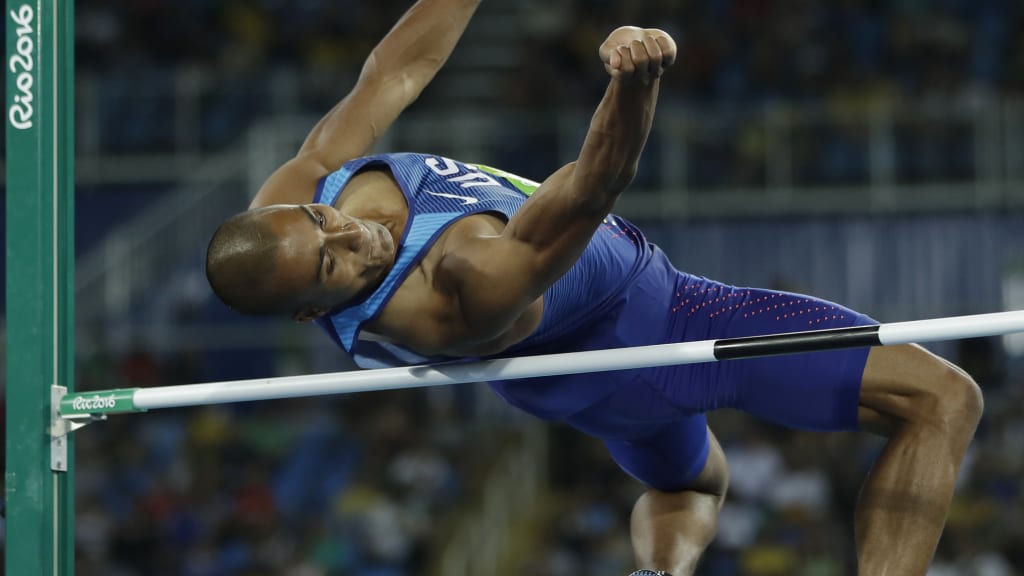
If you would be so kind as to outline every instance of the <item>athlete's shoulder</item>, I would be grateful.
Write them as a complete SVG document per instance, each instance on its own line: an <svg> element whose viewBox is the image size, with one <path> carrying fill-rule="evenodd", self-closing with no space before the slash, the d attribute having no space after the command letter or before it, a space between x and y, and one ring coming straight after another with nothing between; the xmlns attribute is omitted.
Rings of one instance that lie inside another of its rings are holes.
<svg viewBox="0 0 1024 576"><path fill-rule="evenodd" d="M299 156L288 161L272 173L264 183L250 204L249 209L257 208L279 204L303 204L308 202L317 188L319 181L331 172L323 164L313 159L305 156Z"/></svg>

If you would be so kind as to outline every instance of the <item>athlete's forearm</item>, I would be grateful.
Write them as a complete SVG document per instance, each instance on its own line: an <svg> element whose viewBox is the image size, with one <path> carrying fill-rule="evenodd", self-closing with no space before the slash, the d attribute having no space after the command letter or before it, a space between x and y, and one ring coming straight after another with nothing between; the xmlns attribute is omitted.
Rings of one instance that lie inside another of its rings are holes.
<svg viewBox="0 0 1024 576"><path fill-rule="evenodd" d="M571 190L580 195L583 205L599 212L610 210L616 198L631 182L636 173L639 160L651 128L660 85L660 76L675 60L676 46L672 37L662 30L623 26L613 31L599 49L599 56L612 79L594 115L574 172Z"/></svg>
<svg viewBox="0 0 1024 576"><path fill-rule="evenodd" d="M612 78L602 100L592 118L573 176L574 184L571 188L586 196L585 203L600 211L608 211L617 197L632 181L636 173L640 157L651 129L661 80L655 78L645 85L638 81L626 81Z"/></svg>
<svg viewBox="0 0 1024 576"><path fill-rule="evenodd" d="M386 78L403 77L403 89L411 103L430 82L450 56L481 0L419 0L403 16L373 50L363 67L361 77L374 76Z"/></svg>

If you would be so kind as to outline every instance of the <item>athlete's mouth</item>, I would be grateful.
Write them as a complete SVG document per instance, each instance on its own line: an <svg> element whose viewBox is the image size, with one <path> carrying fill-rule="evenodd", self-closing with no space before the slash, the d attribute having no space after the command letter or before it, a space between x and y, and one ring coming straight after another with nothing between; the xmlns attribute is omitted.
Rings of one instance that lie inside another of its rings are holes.
<svg viewBox="0 0 1024 576"><path fill-rule="evenodd" d="M379 245L382 251L386 251L389 244L389 238L386 236L389 236L385 227L380 226L377 231Z"/></svg>
<svg viewBox="0 0 1024 576"><path fill-rule="evenodd" d="M387 255L391 241L390 234L384 225L377 223L372 223L374 240L372 243L372 257L378 257L383 261Z"/></svg>
<svg viewBox="0 0 1024 576"><path fill-rule="evenodd" d="M375 242L374 235L366 224L360 223L359 225L364 234L364 238L366 239L368 259L372 261L375 260L379 251L378 242Z"/></svg>

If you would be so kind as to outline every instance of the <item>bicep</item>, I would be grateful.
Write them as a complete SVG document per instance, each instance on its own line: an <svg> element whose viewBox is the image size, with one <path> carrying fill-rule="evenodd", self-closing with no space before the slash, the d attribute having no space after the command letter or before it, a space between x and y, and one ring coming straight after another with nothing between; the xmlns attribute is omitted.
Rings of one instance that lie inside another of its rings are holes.
<svg viewBox="0 0 1024 576"><path fill-rule="evenodd" d="M404 109L415 101L447 59L474 11L477 1L460 2L417 2L378 44L368 57L351 92L320 120L304 142L299 154L315 154L328 168L335 169L348 160L368 153L377 141L390 127Z"/></svg>
<svg viewBox="0 0 1024 576"><path fill-rule="evenodd" d="M350 160L367 154L398 117L404 109L418 94L409 78L403 73L383 77L373 70L376 66L372 56L355 86L348 95L337 104L314 126L299 150L299 156L311 156L329 169L334 170Z"/></svg>
<svg viewBox="0 0 1024 576"><path fill-rule="evenodd" d="M460 226L449 240L443 265L457 281L456 286L461 310L467 324L479 326L481 333L495 334L507 329L556 281L569 270L582 254L609 207L588 206L574 187L580 183L575 177L575 165L570 164L557 171L542 184L505 225L498 228L475 229L471 226Z"/></svg>
<svg viewBox="0 0 1024 576"><path fill-rule="evenodd" d="M588 192L589 180L577 163L570 163L554 173L542 184L510 219L501 236L510 251L515 252L524 271L529 271L534 292L543 291L573 265L586 247L600 223L612 208L612 203L596 202Z"/></svg>
<svg viewBox="0 0 1024 576"><path fill-rule="evenodd" d="M389 128L402 111L416 99L447 59L476 9L480 0L420 0L413 5L375 47L364 64L354 88L317 123L301 147L299 155L312 156L330 170L335 170L349 160L366 154Z"/></svg>

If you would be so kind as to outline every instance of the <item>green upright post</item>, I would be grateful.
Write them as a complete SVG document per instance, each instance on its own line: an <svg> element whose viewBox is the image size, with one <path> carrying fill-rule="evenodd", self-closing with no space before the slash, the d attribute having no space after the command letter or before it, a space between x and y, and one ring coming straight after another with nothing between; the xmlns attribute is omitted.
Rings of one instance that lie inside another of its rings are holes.
<svg viewBox="0 0 1024 576"><path fill-rule="evenodd" d="M68 456L51 465L51 386L57 384L72 389L74 361L73 264L73 191L74 163L73 96L74 65L73 0L7 0L6 132L7 152L6 196L7 288L6 472L5 479L6 523L6 575L11 576L71 576L74 568L73 449L68 436Z"/></svg>

